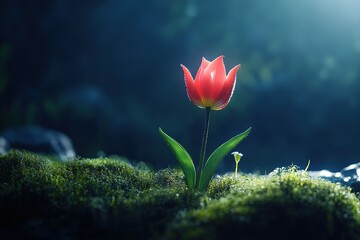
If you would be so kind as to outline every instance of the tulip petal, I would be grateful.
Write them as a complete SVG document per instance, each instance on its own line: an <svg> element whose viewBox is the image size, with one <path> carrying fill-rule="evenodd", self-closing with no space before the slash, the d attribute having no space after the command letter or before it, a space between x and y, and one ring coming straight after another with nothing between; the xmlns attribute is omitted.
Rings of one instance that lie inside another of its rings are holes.
<svg viewBox="0 0 360 240"><path fill-rule="evenodd" d="M220 110L226 107L230 100L232 96L233 92L235 88L236 82L236 74L241 65L238 65L236 66L230 70L226 78L223 88L221 92L217 97L217 101L215 105L212 109L215 110Z"/></svg>
<svg viewBox="0 0 360 240"><path fill-rule="evenodd" d="M201 102L201 106L197 105L198 106L203 108L206 107L206 100L203 94L202 81L204 71L211 62L204 58L203 56L201 64L196 75L195 80L195 87L196 89Z"/></svg>
<svg viewBox="0 0 360 240"><path fill-rule="evenodd" d="M204 71L203 76L202 74L201 82L203 93L203 95L205 99L206 106L212 107L212 106L216 100L217 95L221 92L226 76L225 71L225 67L223 61L223 56L220 56L217 58L208 65Z"/></svg>
<svg viewBox="0 0 360 240"><path fill-rule="evenodd" d="M204 74L211 74L212 72L214 73L213 78L213 80L222 80L219 82L223 82L223 79L224 81L226 77L226 73L225 66L223 60L224 56L219 56L208 65L204 71Z"/></svg>
<svg viewBox="0 0 360 240"><path fill-rule="evenodd" d="M241 66L241 64L239 64L237 65L229 71L228 76L227 74L226 79L231 79L236 78L236 75L238 70Z"/></svg>
<svg viewBox="0 0 360 240"><path fill-rule="evenodd" d="M195 82L190 72L185 66L181 64L182 70L183 68L185 84L187 92L188 97L192 103L200 107L202 106L202 102L200 97L195 86Z"/></svg>
<svg viewBox="0 0 360 240"><path fill-rule="evenodd" d="M213 93L212 98L214 99L218 99L219 94L221 93L223 88L226 81L226 71L223 59L223 56L218 57L221 58L221 62L220 59L216 67L215 73L216 73L214 78Z"/></svg>
<svg viewBox="0 0 360 240"><path fill-rule="evenodd" d="M202 60L201 64L196 75L195 80L195 81L200 78L204 71L211 62L207 60L203 57Z"/></svg>

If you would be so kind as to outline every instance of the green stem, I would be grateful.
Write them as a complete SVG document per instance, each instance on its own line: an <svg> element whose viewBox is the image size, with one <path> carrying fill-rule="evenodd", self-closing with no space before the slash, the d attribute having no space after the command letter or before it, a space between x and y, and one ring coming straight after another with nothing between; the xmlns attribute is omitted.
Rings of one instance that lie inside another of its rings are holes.
<svg viewBox="0 0 360 240"><path fill-rule="evenodd" d="M238 162L236 162L235 172L235 176L237 176L238 170Z"/></svg>
<svg viewBox="0 0 360 240"><path fill-rule="evenodd" d="M205 157L207 143L208 137L209 128L210 116L211 107L206 107L206 116L204 130L202 141L199 164L197 169L196 184L196 189L198 189L201 176L204 165L204 161Z"/></svg>

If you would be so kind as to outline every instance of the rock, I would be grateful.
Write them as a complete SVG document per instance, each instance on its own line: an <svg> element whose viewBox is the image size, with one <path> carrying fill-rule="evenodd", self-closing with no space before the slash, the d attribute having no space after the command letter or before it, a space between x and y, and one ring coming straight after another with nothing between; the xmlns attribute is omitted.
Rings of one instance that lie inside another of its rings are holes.
<svg viewBox="0 0 360 240"><path fill-rule="evenodd" d="M48 154L57 157L63 161L74 159L76 155L75 151L73 147L72 142L69 137L64 134L60 132L44 128L37 126L26 126L18 128L10 128L3 131L0 135L0 152L1 154L1 149L5 149L4 154L11 148L16 149L22 149L27 150L32 152ZM5 143L4 148L1 147L2 143L1 139L4 139Z"/></svg>
<svg viewBox="0 0 360 240"><path fill-rule="evenodd" d="M7 153L9 149L9 145L6 139L2 137L0 137L0 155L3 155Z"/></svg>
<svg viewBox="0 0 360 240"><path fill-rule="evenodd" d="M360 182L360 162L358 163L349 165L349 166L345 168L340 172L343 177L345 182Z"/></svg>
<svg viewBox="0 0 360 240"><path fill-rule="evenodd" d="M339 172L332 172L327 170L315 171L310 171L308 172L310 176L314 177L318 177L329 180L329 181L342 184L350 187L356 192L360 192L360 161L359 163L348 165L350 166L346 167Z"/></svg>

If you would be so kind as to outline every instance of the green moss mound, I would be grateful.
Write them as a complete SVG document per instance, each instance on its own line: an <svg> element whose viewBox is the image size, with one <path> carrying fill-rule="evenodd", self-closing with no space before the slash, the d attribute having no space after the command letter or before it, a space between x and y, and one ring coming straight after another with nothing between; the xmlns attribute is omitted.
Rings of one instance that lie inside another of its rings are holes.
<svg viewBox="0 0 360 240"><path fill-rule="evenodd" d="M350 189L319 179L309 178L306 173L293 167L280 170L270 176L242 175L236 177L232 175L217 176L212 180L207 193L194 192L187 189L181 172L173 169L166 169L154 172L144 167L134 166L123 158L80 159L70 162L58 162L47 157L19 151L13 151L0 158L0 239L26 238L59 239L69 238L134 239L296 239L360 239L360 201Z"/></svg>
<svg viewBox="0 0 360 240"><path fill-rule="evenodd" d="M309 178L305 172L296 170L296 168L292 167L273 176L243 176L239 177L229 176L217 177L211 184L208 194L213 197L202 202L202 207L188 211L177 217L175 223L169 229L168 234L169 238L184 239L231 239L234 235L242 239L359 239L360 209L359 199L347 188L319 179Z"/></svg>

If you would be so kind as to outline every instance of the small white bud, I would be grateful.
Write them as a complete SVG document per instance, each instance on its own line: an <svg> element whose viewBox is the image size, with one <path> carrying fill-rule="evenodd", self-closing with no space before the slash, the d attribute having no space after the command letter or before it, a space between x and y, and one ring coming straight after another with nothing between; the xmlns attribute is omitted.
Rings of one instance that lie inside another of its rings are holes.
<svg viewBox="0 0 360 240"><path fill-rule="evenodd" d="M233 152L231 153L234 157L236 163L239 163L240 160L243 155L243 154L236 151L237 152Z"/></svg>

